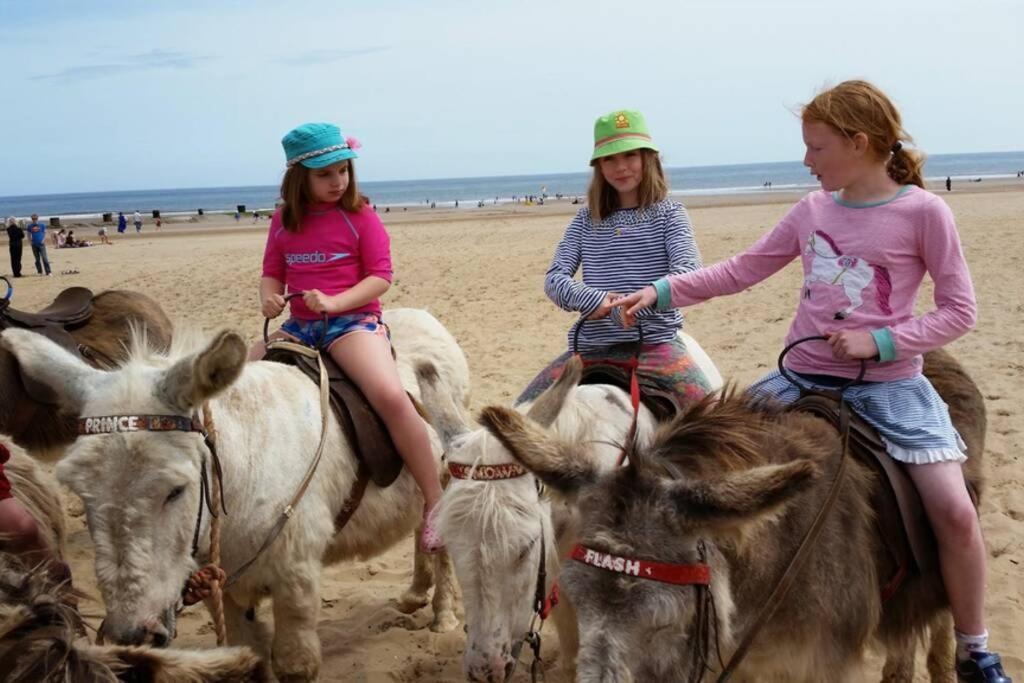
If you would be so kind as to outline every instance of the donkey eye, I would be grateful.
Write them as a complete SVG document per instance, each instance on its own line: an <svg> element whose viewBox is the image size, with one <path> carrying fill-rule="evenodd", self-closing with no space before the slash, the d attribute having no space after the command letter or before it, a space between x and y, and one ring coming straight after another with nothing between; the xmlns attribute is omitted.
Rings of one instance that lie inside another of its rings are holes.
<svg viewBox="0 0 1024 683"><path fill-rule="evenodd" d="M184 485L174 487L168 495L165 500L165 505L172 502L181 496L185 489Z"/></svg>

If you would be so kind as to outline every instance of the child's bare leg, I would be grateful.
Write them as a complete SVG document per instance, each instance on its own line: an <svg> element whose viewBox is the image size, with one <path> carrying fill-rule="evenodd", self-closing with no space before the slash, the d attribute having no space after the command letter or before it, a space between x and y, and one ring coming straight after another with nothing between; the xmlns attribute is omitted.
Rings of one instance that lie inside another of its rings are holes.
<svg viewBox="0 0 1024 683"><path fill-rule="evenodd" d="M344 336L331 345L329 352L337 364L360 388L386 425L398 451L424 496L427 510L431 509L441 497L441 487L426 427L403 388L389 345L385 338L372 333L358 331Z"/></svg>
<svg viewBox="0 0 1024 683"><path fill-rule="evenodd" d="M984 619L984 590L987 559L978 516L966 488L960 464L955 462L942 462L920 465L911 465L906 468L919 492L938 541L941 572L951 606L955 628L962 633L981 634L985 632Z"/></svg>

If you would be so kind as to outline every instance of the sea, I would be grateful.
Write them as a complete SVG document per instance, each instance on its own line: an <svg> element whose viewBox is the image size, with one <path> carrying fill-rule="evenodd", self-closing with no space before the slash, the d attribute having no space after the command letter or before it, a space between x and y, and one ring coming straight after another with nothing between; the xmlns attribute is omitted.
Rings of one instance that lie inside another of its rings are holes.
<svg viewBox="0 0 1024 683"><path fill-rule="evenodd" d="M35 212L44 218L55 217L89 219L120 211L129 214L137 210L147 215L157 211L162 215L194 214L200 211L215 213L273 209L278 198L278 186L253 186L162 189L20 196L0 196L0 217L15 216L22 218ZM377 207L402 207L427 206L468 208L508 203L528 197L575 197L585 195L590 172L575 173L360 182L361 189ZM666 169L673 195L682 198L687 196L758 192L784 192L817 187L800 161L783 162L670 168ZM1001 179L1015 179L1024 169L1024 151L1009 152L934 155L928 157L925 168L926 179L938 181L950 177L955 184Z"/></svg>

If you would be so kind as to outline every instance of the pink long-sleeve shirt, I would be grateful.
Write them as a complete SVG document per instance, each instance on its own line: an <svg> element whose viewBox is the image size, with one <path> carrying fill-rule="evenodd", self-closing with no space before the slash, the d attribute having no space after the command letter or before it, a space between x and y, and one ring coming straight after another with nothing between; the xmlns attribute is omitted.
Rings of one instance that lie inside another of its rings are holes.
<svg viewBox="0 0 1024 683"><path fill-rule="evenodd" d="M905 186L896 197L886 202L863 205L847 204L829 192L813 191L796 204L775 227L744 252L708 268L669 277L656 283L660 306L689 306L717 296L739 292L774 274L799 255L805 275L798 296L798 306L785 342L844 329L870 329L879 349L880 363L868 362L866 380L883 381L912 377L922 370L922 353L941 347L968 332L977 321L974 290L950 208L940 198L915 186ZM786 366L798 372L855 378L860 362L835 359L826 343L800 344L787 357ZM915 318L915 304L925 272L934 280L934 310Z"/></svg>
<svg viewBox="0 0 1024 683"><path fill-rule="evenodd" d="M333 204L315 204L306 209L299 232L290 232L284 229L279 210L272 216L263 261L263 275L284 282L289 293L315 289L332 296L349 289L368 276L376 276L391 282L393 277L389 236L375 211L367 204L359 212L347 212ZM307 307L300 296L290 301L292 318L315 321L322 316ZM380 299L375 299L359 307L342 313L381 313Z"/></svg>

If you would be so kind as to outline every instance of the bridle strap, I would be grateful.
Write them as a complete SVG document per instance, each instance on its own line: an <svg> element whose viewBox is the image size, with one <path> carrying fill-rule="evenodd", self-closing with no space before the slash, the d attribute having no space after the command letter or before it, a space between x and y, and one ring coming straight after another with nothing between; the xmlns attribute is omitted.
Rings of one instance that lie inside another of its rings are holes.
<svg viewBox="0 0 1024 683"><path fill-rule="evenodd" d="M577 543L570 555L571 559L596 568L637 578L679 585L710 585L710 568L706 563L684 564L675 564L658 562L613 555L596 550Z"/></svg>
<svg viewBox="0 0 1024 683"><path fill-rule="evenodd" d="M315 357L318 365L321 413L321 437L314 456L295 494L282 510L270 531L254 555L231 574L227 579L224 586L226 588L234 584L249 567L260 557L279 535L292 516L296 507L303 497L321 461L326 441L328 421L330 410L329 380L326 367L318 350L289 341L276 340L266 345L268 349L279 348L311 358ZM365 490L365 482L361 489Z"/></svg>
<svg viewBox="0 0 1024 683"><path fill-rule="evenodd" d="M522 477L529 474L529 470L517 463L482 464L472 465L463 463L449 462L448 469L453 478L466 480L487 481L497 481Z"/></svg>
<svg viewBox="0 0 1024 683"><path fill-rule="evenodd" d="M759 632L775 612L788 593L820 535L829 514L837 501L846 472L848 460L850 424L850 409L842 394L844 390L864 377L865 364L862 359L859 377L838 389L839 407L839 430L842 444L840 458L827 495L793 556L772 592L763 605L718 679L718 683L726 683L735 672L753 644ZM783 376L796 386L801 387L786 371L783 365L784 356L798 344L808 341L827 339L823 337L807 337L793 342L780 354L778 365Z"/></svg>

